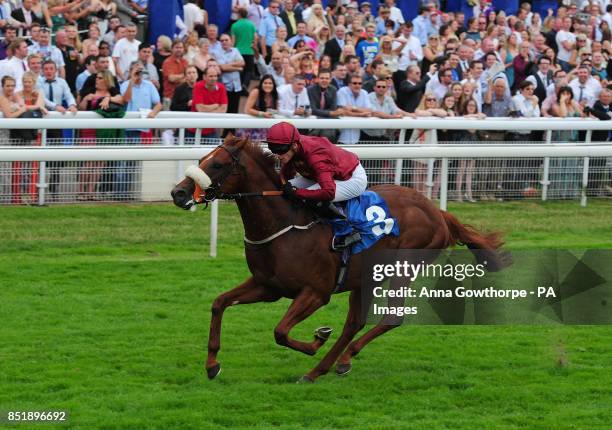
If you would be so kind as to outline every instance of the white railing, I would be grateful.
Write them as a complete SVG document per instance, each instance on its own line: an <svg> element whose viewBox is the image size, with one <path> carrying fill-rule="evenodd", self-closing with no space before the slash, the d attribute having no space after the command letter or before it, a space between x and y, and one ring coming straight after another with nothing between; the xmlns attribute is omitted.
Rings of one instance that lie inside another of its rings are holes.
<svg viewBox="0 0 612 430"><path fill-rule="evenodd" d="M611 122L588 119L537 118L533 119L493 118L482 120L455 118L440 119L429 118L385 120L373 118L309 119L288 119L284 118L262 119L244 115L210 114L175 112L163 112L155 119L142 118L143 113L131 112L124 119L103 119L93 112L80 112L75 115L52 113L45 119L0 119L0 127L6 129L42 129L41 147L0 146L0 161L40 161L38 203L44 205L45 179L45 163L56 161L119 161L132 160L143 161L180 160L197 160L212 150L215 146L207 145L184 146L184 128L197 128L195 143L199 143L199 130L203 128L267 128L280 121L288 121L301 129L337 129L356 128L400 130L398 144L374 145L344 145L345 149L355 152L361 159L384 159L395 160L395 183L400 184L403 159L429 159L427 184L431 190L433 171L433 160L441 159L440 184L440 207L446 210L448 195L448 179L449 159L457 158L468 159L538 157L543 158L542 191L542 200L546 200L551 157L581 157L583 161L581 205L585 207L587 200L586 190L589 172L589 158L594 157L612 157L612 144L590 144L592 131L601 130L609 131ZM46 147L46 129L87 129L91 128L125 128L180 129L178 146L101 146L85 147L63 146ZM461 130L465 129L484 130L545 130L545 144L481 145L422 145L406 144L406 129ZM586 137L583 143L552 144L552 130L586 130ZM216 240L217 227L216 222L217 208L215 204L212 211L211 240ZM211 255L216 255L216 244L211 243ZM182 175L182 168L178 168L177 179Z"/></svg>

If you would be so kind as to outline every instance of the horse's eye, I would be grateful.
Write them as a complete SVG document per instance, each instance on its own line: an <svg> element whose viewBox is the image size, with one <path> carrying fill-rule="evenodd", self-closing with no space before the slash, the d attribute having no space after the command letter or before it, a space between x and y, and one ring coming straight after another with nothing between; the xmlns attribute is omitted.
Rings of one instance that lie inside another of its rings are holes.
<svg viewBox="0 0 612 430"><path fill-rule="evenodd" d="M212 168L216 169L220 169L224 166L222 164L217 162L213 162L212 167Z"/></svg>

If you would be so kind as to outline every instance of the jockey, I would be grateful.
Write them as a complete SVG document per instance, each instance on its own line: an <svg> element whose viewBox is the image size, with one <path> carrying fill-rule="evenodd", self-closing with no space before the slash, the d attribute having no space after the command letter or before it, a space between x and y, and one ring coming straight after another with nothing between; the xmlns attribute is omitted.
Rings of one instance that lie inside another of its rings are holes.
<svg viewBox="0 0 612 430"><path fill-rule="evenodd" d="M357 156L331 143L327 138L301 135L293 125L287 122L282 122L274 125L268 130L267 139L268 149L278 157L281 163L280 177L283 182L283 197L292 200L300 199L312 204L313 209L320 215L332 218L345 218L344 214L332 203L349 200L362 194L367 189L367 175ZM357 232L343 238L334 238L333 249L345 248L361 240L360 234Z"/></svg>

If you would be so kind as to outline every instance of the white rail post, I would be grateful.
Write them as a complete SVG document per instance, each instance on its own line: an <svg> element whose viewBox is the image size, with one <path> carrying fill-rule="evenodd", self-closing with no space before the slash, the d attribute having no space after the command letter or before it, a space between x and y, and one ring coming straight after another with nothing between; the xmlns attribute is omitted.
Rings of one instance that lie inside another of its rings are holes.
<svg viewBox="0 0 612 430"><path fill-rule="evenodd" d="M402 172L403 168L403 159L398 159L396 160L395 171L395 179L394 181L395 185L401 185ZM402 145L405 143L406 129L400 129L399 137L398 140L398 144Z"/></svg>
<svg viewBox="0 0 612 430"><path fill-rule="evenodd" d="M432 199L433 194L434 180L434 176L435 158L428 159L427 175L426 184L427 190L426 194L429 199ZM438 144L437 133L437 129L432 129L430 130L424 130L425 133L430 132L430 140L426 139L426 144Z"/></svg>
<svg viewBox="0 0 612 430"><path fill-rule="evenodd" d="M581 204L580 202L581 207L587 207L587 193L588 181L589 167L590 157L583 157L583 172L582 176L581 199ZM592 135L592 130L587 130L584 143L587 144L591 143Z"/></svg>
<svg viewBox="0 0 612 430"><path fill-rule="evenodd" d="M177 175L176 173L177 182L181 181L183 178L185 167L184 169L184 164L183 160L179 160L177 164ZM184 127L179 129L178 144L179 146L183 146L185 143L185 131Z"/></svg>
<svg viewBox="0 0 612 430"><path fill-rule="evenodd" d="M440 200L440 210L447 210L448 181L448 158L444 157L441 161L441 171Z"/></svg>
<svg viewBox="0 0 612 430"><path fill-rule="evenodd" d="M218 204L219 206L218 200L214 200L211 204L211 213L210 236L210 256L215 259L217 255L217 249L218 227Z"/></svg>
<svg viewBox="0 0 612 430"><path fill-rule="evenodd" d="M542 188L542 193L541 197L542 201L547 201L548 187L550 184L549 178L550 170L550 157L545 157L544 162L542 178L541 182ZM552 130L547 130L545 134L545 144L552 144Z"/></svg>
<svg viewBox="0 0 612 430"><path fill-rule="evenodd" d="M202 131L203 130L199 128L197 129L196 129L194 145L196 145L196 146L201 144Z"/></svg>
<svg viewBox="0 0 612 430"><path fill-rule="evenodd" d="M37 186L38 188L38 206L43 206L45 203L45 192L47 187L46 178L46 161L39 161L39 178ZM41 147L46 146L47 140L47 129L41 129Z"/></svg>

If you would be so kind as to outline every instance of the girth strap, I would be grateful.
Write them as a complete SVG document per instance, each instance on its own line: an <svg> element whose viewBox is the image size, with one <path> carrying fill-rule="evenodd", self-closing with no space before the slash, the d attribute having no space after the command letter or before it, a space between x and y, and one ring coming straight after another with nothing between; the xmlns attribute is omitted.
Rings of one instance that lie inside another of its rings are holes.
<svg viewBox="0 0 612 430"><path fill-rule="evenodd" d="M304 226L298 225L290 225L284 228L270 236L264 239L260 240L251 240L244 236L244 242L248 244L255 245L259 245L267 243L283 235L293 229L302 230L308 230L318 223L316 220Z"/></svg>

